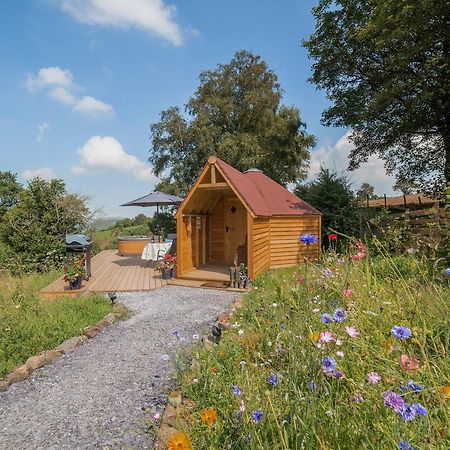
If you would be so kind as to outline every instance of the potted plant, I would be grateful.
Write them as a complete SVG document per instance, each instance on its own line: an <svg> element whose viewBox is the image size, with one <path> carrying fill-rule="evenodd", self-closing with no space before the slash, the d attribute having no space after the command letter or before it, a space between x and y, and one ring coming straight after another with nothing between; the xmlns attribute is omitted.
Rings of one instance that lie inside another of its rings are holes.
<svg viewBox="0 0 450 450"><path fill-rule="evenodd" d="M160 270L161 272L161 278L164 279L168 279L172 278L173 275L176 267L176 257L169 255L171 254L166 254L162 260L156 265L156 270Z"/></svg>
<svg viewBox="0 0 450 450"><path fill-rule="evenodd" d="M84 257L80 257L78 258L69 258L64 266L64 280L69 283L70 290L75 290L81 288L82 279L85 272Z"/></svg>
<svg viewBox="0 0 450 450"><path fill-rule="evenodd" d="M239 267L239 279L240 277L239 283L239 287L241 288L245 288L245 290L248 286L248 273L247 266L243 263L241 263Z"/></svg>

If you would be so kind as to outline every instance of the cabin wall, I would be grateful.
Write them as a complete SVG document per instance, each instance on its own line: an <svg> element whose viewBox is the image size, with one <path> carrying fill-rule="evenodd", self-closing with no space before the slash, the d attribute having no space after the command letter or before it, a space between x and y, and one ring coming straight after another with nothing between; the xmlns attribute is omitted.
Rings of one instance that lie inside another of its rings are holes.
<svg viewBox="0 0 450 450"><path fill-rule="evenodd" d="M318 243L309 245L308 254L308 258L318 258L320 255L320 238L321 234L320 225L321 217L316 215L306 215L299 217L293 217L289 216L281 217L274 217L270 218L270 267L272 268L292 266L302 262L307 253L307 246L299 241L300 235L307 233L317 236L319 240Z"/></svg>
<svg viewBox="0 0 450 450"><path fill-rule="evenodd" d="M249 274L252 279L270 267L270 258L271 254L270 249L271 245L270 236L270 218L253 218L252 223L251 244L251 248L249 252Z"/></svg>

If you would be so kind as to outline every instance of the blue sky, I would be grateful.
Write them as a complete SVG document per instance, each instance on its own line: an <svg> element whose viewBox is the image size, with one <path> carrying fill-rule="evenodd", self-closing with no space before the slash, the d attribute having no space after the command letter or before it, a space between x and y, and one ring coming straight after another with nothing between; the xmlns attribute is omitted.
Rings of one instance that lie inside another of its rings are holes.
<svg viewBox="0 0 450 450"><path fill-rule="evenodd" d="M160 111L170 106L184 105L198 86L198 76L201 71L229 61L237 50L246 49L260 55L276 73L284 91L283 104L298 106L309 131L317 136L318 144L312 154L311 177L321 164L343 171L351 147L346 138L346 130L320 126L320 116L327 103L324 94L307 82L312 64L299 42L315 29L311 10L317 0L254 1L230 0L221 2L197 0L190 2L166 0L23 0L0 2L0 169L18 173L22 182L36 174L46 178L56 176L64 179L70 191L89 195L91 209L101 209L101 216L132 216L149 210L122 208L117 205L152 191L156 180L147 161L150 146L149 125L158 120ZM373 159L351 176L356 189L363 181L371 182L380 194L391 194L392 179L386 176L381 161Z"/></svg>

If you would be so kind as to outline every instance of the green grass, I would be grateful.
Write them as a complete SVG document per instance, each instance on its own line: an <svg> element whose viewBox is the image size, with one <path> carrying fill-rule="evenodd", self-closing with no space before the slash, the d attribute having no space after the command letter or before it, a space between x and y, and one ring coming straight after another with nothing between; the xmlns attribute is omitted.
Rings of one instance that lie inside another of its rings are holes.
<svg viewBox="0 0 450 450"><path fill-rule="evenodd" d="M265 273L255 283L255 288L246 297L245 306L234 316L230 330L225 332L220 344L209 350L198 350L193 356L200 361L200 367L181 372L179 383L184 396L193 399L196 405L192 427L188 430L194 449L232 448L238 449L397 449L401 440L410 442L414 449L450 449L449 424L449 400L445 398L443 387L450 385L449 339L450 321L450 283L439 274L434 275L431 263L410 257L369 257L352 264L338 262L335 255L325 255L322 264L310 265L306 273L304 266ZM402 394L406 403L420 403L428 409L427 417L417 416L411 421L405 421L396 412L384 405L382 395L386 390ZM321 360L327 356L334 357L343 376L339 379L321 369ZM322 323L321 313L333 313L337 307L344 309L347 315L343 322ZM402 353L420 361L419 371L406 372L399 364ZM200 421L201 411L209 407L217 409L218 419L211 428ZM412 330L412 338L403 340L391 336L390 329L396 325L406 325ZM399 389L408 379L425 386L421 392ZM318 343L318 334L329 330L339 342ZM379 384L371 384L366 376L373 371L382 376ZM355 326L360 334L352 339L346 332L344 326ZM275 374L280 383L274 388L267 382L270 374ZM263 419L258 422L252 421L252 411L263 411ZM232 385L240 386L241 396L233 396ZM342 294L347 284L353 293L349 298ZM327 268L339 270L331 276L323 270ZM245 405L245 411L240 414L241 400ZM307 278L304 282L297 282L298 277Z"/></svg>
<svg viewBox="0 0 450 450"><path fill-rule="evenodd" d="M117 249L117 240L118 236L146 235L149 235L150 231L148 227L144 225L134 225L136 226L126 227L120 230L118 229L111 229L98 231L88 232L88 233L93 240L96 251L100 251L110 249Z"/></svg>
<svg viewBox="0 0 450 450"><path fill-rule="evenodd" d="M110 303L99 296L72 298L63 298L51 301L39 299L36 292L57 278L61 274L55 271L49 274L32 274L20 277L16 277L0 272L0 379L6 375L16 366L24 363L27 358L42 351L54 348L66 339L81 334L83 329L87 326L93 324L105 316L111 309Z"/></svg>

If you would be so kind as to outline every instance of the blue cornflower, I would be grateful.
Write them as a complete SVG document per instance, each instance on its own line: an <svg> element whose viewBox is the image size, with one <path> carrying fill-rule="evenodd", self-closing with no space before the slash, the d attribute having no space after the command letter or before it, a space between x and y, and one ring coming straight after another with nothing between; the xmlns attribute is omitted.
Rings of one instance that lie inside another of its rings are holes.
<svg viewBox="0 0 450 450"><path fill-rule="evenodd" d="M244 440L248 442L252 440L252 436L249 432L244 438Z"/></svg>
<svg viewBox="0 0 450 450"><path fill-rule="evenodd" d="M264 414L263 413L261 410L255 410L252 414L252 418L254 422L260 422L258 421L262 420Z"/></svg>
<svg viewBox="0 0 450 450"><path fill-rule="evenodd" d="M179 333L178 330L174 330L171 332L172 336L177 337L179 337Z"/></svg>
<svg viewBox="0 0 450 450"><path fill-rule="evenodd" d="M391 335L394 337L401 339L401 340L410 338L412 335L411 329L405 326L393 326L391 330Z"/></svg>
<svg viewBox="0 0 450 450"><path fill-rule="evenodd" d="M445 271L446 275L449 275L450 277L450 267L446 268Z"/></svg>
<svg viewBox="0 0 450 450"><path fill-rule="evenodd" d="M410 405L415 411L415 412L417 415L426 416L428 412L427 410L422 404L418 403L414 403Z"/></svg>
<svg viewBox="0 0 450 450"><path fill-rule="evenodd" d="M416 409L413 405L409 404L406 403L400 411L399 413L403 420L407 421L411 421L415 418L416 414L417 414Z"/></svg>
<svg viewBox="0 0 450 450"><path fill-rule="evenodd" d="M409 380L407 385L409 389L416 392L421 391L424 389L424 386L419 384L414 383L412 380Z"/></svg>
<svg viewBox="0 0 450 450"><path fill-rule="evenodd" d="M400 441L399 444L399 450L414 450L413 446L407 442L405 441Z"/></svg>
<svg viewBox="0 0 450 450"><path fill-rule="evenodd" d="M329 356L325 356L327 357L322 358L321 362L321 366L324 371L327 372L333 372L336 368L337 364L334 358Z"/></svg>
<svg viewBox="0 0 450 450"><path fill-rule="evenodd" d="M312 243L316 243L317 241L317 237L313 235L308 234L304 234L300 236L299 240L307 245L311 244Z"/></svg>
<svg viewBox="0 0 450 450"><path fill-rule="evenodd" d="M322 321L326 324L331 323L332 319L332 318L329 313L324 313L320 315Z"/></svg>
<svg viewBox="0 0 450 450"><path fill-rule="evenodd" d="M337 308L334 312L332 317L333 321L340 323L341 323L345 320L346 316L346 315L345 311L341 308Z"/></svg>
<svg viewBox="0 0 450 450"><path fill-rule="evenodd" d="M233 385L232 388L233 393L235 396L239 396L241 395L241 391L239 387L237 385Z"/></svg>
<svg viewBox="0 0 450 450"><path fill-rule="evenodd" d="M281 329L285 329L286 328L286 324L282 323L281 322L280 327Z"/></svg>
<svg viewBox="0 0 450 450"><path fill-rule="evenodd" d="M333 376L337 379L339 379L343 376L343 372L338 370L336 370L332 372Z"/></svg>
<svg viewBox="0 0 450 450"><path fill-rule="evenodd" d="M267 379L268 383L274 388L279 384L279 381L276 375L277 374L271 373L269 377Z"/></svg>
<svg viewBox="0 0 450 450"><path fill-rule="evenodd" d="M317 384L311 381L307 382L307 387L312 390L315 390L317 388Z"/></svg>

